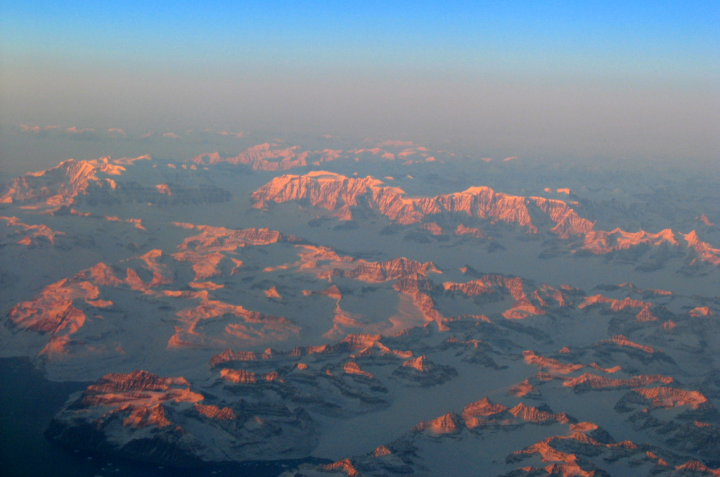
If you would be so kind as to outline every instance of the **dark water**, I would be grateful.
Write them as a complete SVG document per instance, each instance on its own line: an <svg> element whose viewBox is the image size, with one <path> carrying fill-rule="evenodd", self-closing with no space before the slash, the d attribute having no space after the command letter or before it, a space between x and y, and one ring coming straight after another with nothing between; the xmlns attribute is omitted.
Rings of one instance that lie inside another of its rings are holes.
<svg viewBox="0 0 720 477"><path fill-rule="evenodd" d="M265 462L249 462L241 464L213 465L199 469L184 469L131 462L100 454L69 450L52 443L44 438L43 434L51 419L60 409L70 394L85 388L89 383L70 382L58 383L46 380L27 358L0 358L0 477L154 477L219 477L223 476L242 477L273 477L304 462L330 462L318 459Z"/></svg>

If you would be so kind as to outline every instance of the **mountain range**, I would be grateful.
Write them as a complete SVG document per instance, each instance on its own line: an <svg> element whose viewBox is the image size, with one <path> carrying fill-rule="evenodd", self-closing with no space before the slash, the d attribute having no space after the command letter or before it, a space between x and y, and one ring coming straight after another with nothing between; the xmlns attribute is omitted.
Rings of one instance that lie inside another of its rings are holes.
<svg viewBox="0 0 720 477"><path fill-rule="evenodd" d="M282 476L496 475L501 476L720 475L720 370L715 362L720 353L718 276L720 261L720 195L700 179L693 189L682 176L655 183L636 176L608 184L603 174L552 171L545 166L467 158L407 143L386 141L355 149L303 148L278 141L254 145L236 155L211 152L172 161L149 156L63 161L55 167L13 179L0 190L0 348L3 356L29 356L50 380L93 382L70 398L48 426L46 437L66 447L169 466L204 466L220 462L322 458L327 464L305 463Z"/></svg>

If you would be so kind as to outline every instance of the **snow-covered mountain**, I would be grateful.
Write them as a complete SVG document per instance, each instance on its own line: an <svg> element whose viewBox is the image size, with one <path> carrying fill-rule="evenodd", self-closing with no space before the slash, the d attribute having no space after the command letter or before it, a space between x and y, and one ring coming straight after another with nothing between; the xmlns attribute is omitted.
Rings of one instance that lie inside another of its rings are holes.
<svg viewBox="0 0 720 477"><path fill-rule="evenodd" d="M237 154L206 153L175 162L146 157L65 161L51 169L18 177L0 189L0 348L3 356L30 356L49 379L95 382L68 400L45 434L65 446L167 465L200 465L217 462L318 457L334 463L305 464L283 475L706 475L719 475L720 400L720 326L718 200L706 189L691 190L670 178L658 189L639 178L628 187L565 174L568 184L550 184L537 166L459 159L446 152L391 141L347 150L293 146L277 142L256 145Z"/></svg>

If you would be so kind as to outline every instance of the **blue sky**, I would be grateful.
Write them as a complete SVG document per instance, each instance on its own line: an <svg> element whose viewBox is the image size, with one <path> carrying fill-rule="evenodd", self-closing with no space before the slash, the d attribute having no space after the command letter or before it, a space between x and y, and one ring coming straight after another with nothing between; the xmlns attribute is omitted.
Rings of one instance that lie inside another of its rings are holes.
<svg viewBox="0 0 720 477"><path fill-rule="evenodd" d="M631 149L639 154L655 137L666 140L669 132L689 129L679 141L695 147L694 155L712 151L720 77L720 2L561 1L487 2L418 1L314 2L93 2L1 1L0 6L0 79L4 88L2 123L33 122L151 124L202 128L204 123L233 123L240 127L341 128L371 135L391 125L397 134L450 132L453 120L464 126L464 136L501 137L504 145L528 136L545 138L543 147L565 146L572 137L581 137L578 147L610 141L617 127L606 121L618 115L649 123L634 132L641 137ZM468 104L491 109L499 120L491 124L478 118ZM540 127L554 118L557 128Z"/></svg>
<svg viewBox="0 0 720 477"><path fill-rule="evenodd" d="M38 59L65 57L76 60L117 62L150 61L163 65L220 62L236 66L363 67L432 69L440 66L448 69L500 72L539 72L547 74L597 74L642 75L665 74L680 77L717 76L720 68L720 2L422 2L247 2L130 2L25 2L3 2L3 48L8 56Z"/></svg>

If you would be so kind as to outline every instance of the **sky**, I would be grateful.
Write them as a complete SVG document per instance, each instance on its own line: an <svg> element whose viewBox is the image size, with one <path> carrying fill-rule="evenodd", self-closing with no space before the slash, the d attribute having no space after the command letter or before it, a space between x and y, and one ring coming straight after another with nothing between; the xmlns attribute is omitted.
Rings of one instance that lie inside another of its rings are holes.
<svg viewBox="0 0 720 477"><path fill-rule="evenodd" d="M120 128L128 132L199 130L210 128L346 135L450 142L500 154L581 157L624 157L635 160L715 161L720 147L720 2L632 1L498 1L476 2L442 1L327 2L315 1L104 2L0 1L0 128L10 132L22 125L105 129Z"/></svg>

